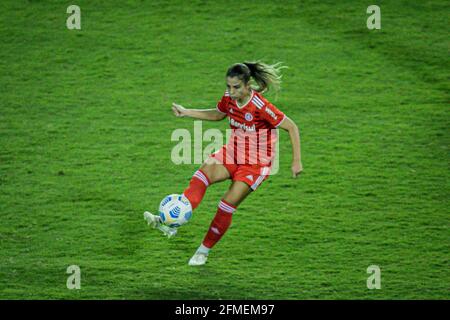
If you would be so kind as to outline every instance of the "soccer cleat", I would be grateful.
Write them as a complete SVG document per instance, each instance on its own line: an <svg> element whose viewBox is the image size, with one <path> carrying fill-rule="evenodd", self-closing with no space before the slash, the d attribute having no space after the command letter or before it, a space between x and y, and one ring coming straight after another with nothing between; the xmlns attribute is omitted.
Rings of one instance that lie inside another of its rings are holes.
<svg viewBox="0 0 450 320"><path fill-rule="evenodd" d="M144 213L144 221L145 219L150 226L155 228L158 226L162 223L160 217L151 213L147 211L145 212Z"/></svg>
<svg viewBox="0 0 450 320"><path fill-rule="evenodd" d="M160 217L151 213L147 211L145 212L144 213L144 220L147 221L148 225L154 228L158 229L165 235L169 238L170 238L176 235L177 231L177 229L175 228L171 228L165 225L163 225Z"/></svg>
<svg viewBox="0 0 450 320"><path fill-rule="evenodd" d="M208 256L205 254L199 253L195 253L191 258L189 261L188 265L193 266L198 266L203 265L206 263Z"/></svg>
<svg viewBox="0 0 450 320"><path fill-rule="evenodd" d="M159 225L157 228L161 231L162 231L164 235L165 235L169 238L170 238L176 235L177 231L177 229L176 228L172 228L165 225Z"/></svg>

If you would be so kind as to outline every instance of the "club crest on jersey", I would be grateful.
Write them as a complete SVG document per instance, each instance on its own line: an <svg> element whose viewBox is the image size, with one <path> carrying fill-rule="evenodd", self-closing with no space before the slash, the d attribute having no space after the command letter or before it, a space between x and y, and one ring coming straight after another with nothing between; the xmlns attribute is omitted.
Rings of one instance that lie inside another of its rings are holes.
<svg viewBox="0 0 450 320"><path fill-rule="evenodd" d="M245 120L248 121L252 121L253 119L253 117L251 113L246 113L245 116Z"/></svg>

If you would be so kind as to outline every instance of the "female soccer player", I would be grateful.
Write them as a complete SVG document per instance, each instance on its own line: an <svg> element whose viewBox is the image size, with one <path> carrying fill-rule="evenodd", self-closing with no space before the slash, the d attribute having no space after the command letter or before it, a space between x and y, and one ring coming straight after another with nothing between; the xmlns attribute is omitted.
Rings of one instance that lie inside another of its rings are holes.
<svg viewBox="0 0 450 320"><path fill-rule="evenodd" d="M299 131L295 123L276 107L263 97L262 93L266 91L271 87L278 89L281 79L279 64L269 65L259 62L253 63L245 62L232 65L226 73L226 83L227 89L215 109L187 109L180 105L173 103L172 110L177 117L191 117L196 119L218 121L228 117L232 131L229 142L208 158L194 174L189 185L184 191L184 195L190 202L194 210L200 203L208 186L228 179L232 179L232 184L219 203L217 212L202 243L190 260L189 265L205 265L210 250L221 238L227 230L231 223L233 214L238 206L252 191L256 190L269 175L275 154L274 150L277 139L276 128L281 128L289 132L292 146L292 177L297 177L303 170L301 159ZM145 211L144 216L150 225L158 227L170 235L176 233L161 227L160 217ZM252 78L256 84L252 83Z"/></svg>

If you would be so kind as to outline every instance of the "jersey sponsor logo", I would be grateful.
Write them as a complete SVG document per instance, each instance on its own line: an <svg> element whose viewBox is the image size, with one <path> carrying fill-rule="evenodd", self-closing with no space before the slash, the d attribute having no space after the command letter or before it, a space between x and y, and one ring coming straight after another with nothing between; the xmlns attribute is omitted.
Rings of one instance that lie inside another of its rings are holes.
<svg viewBox="0 0 450 320"><path fill-rule="evenodd" d="M230 118L230 123L231 125L242 129L246 131L256 131L256 128L254 123L252 126L248 126L237 121L232 118Z"/></svg>
<svg viewBox="0 0 450 320"><path fill-rule="evenodd" d="M251 113L246 113L245 116L245 120L250 121L254 120L253 119L253 117Z"/></svg>
<svg viewBox="0 0 450 320"><path fill-rule="evenodd" d="M277 120L277 117L273 111L267 107L265 109L266 113L267 113L275 120Z"/></svg>

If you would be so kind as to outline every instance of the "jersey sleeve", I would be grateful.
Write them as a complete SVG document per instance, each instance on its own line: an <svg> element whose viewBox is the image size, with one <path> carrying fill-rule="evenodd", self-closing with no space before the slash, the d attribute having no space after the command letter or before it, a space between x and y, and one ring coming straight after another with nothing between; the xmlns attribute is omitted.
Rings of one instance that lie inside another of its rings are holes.
<svg viewBox="0 0 450 320"><path fill-rule="evenodd" d="M216 108L220 113L227 114L227 108L226 108L228 100L228 96L224 95L218 103L217 102Z"/></svg>
<svg viewBox="0 0 450 320"><path fill-rule="evenodd" d="M273 128L277 128L284 120L286 116L285 115L285 114L272 104L268 103L264 105L262 115L265 121L269 123L269 125L273 127Z"/></svg>

